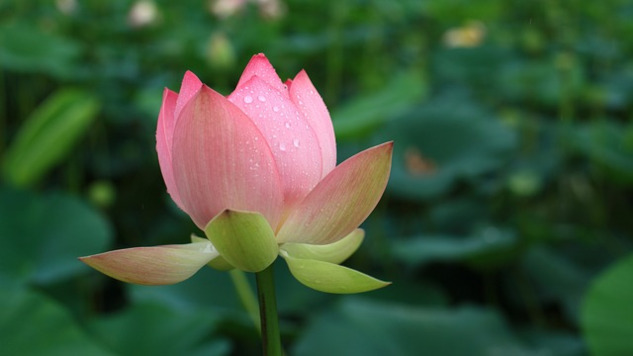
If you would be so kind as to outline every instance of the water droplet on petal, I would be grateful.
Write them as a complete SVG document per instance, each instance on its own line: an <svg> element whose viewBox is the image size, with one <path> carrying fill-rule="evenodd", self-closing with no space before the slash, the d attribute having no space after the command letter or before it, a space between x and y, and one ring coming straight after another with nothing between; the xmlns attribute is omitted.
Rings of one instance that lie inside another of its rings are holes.
<svg viewBox="0 0 633 356"><path fill-rule="evenodd" d="M273 109L274 112L279 112L279 107L278 106L274 106Z"/></svg>
<svg viewBox="0 0 633 356"><path fill-rule="evenodd" d="M248 104L253 102L253 98L250 96L245 96L243 100L244 100L244 102Z"/></svg>
<svg viewBox="0 0 633 356"><path fill-rule="evenodd" d="M290 122L286 122L285 125L286 128L290 128L291 126Z"/></svg>
<svg viewBox="0 0 633 356"><path fill-rule="evenodd" d="M286 151L286 145L284 143L280 143L279 145L279 149L282 151Z"/></svg>
<svg viewBox="0 0 633 356"><path fill-rule="evenodd" d="M298 138L294 138L296 139L293 139L293 143L294 147L298 148L300 145L300 140Z"/></svg>
<svg viewBox="0 0 633 356"><path fill-rule="evenodd" d="M266 98L264 96L260 95L259 97L258 95L258 100L261 102L265 102L266 100Z"/></svg>

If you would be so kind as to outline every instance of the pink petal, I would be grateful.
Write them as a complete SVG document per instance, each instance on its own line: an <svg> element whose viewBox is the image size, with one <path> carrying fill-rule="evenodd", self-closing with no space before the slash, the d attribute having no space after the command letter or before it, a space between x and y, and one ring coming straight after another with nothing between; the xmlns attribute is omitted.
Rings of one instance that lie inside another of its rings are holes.
<svg viewBox="0 0 633 356"><path fill-rule="evenodd" d="M363 151L345 161L328 174L290 214L277 234L278 243L291 242L302 242L314 244L326 244L334 242L349 234L362 223L376 206L386 186L390 172L393 143L388 142Z"/></svg>
<svg viewBox="0 0 633 356"><path fill-rule="evenodd" d="M190 215L197 226L203 229L212 218L225 209L259 212L266 218L273 228L277 226L283 205L282 186L272 153L263 135L244 113L220 94L207 87L203 86L184 108L175 128L172 155L172 161L175 181L185 211Z"/></svg>
<svg viewBox="0 0 633 356"><path fill-rule="evenodd" d="M163 100L158 119L156 136L157 144L156 148L157 150L160 168L169 194L177 205L184 210L180 198L173 176L171 147L172 148L174 126L175 126L174 112L178 96L179 95L166 88L163 94Z"/></svg>
<svg viewBox="0 0 633 356"><path fill-rule="evenodd" d="M228 99L248 115L263 134L274 155L284 188L284 196L287 206L294 204L303 198L318 183L321 178L322 167L321 162L321 152L316 135L303 116L289 99L282 95L258 76L253 77L230 95Z"/></svg>
<svg viewBox="0 0 633 356"><path fill-rule="evenodd" d="M286 84L288 85L290 98L304 116L317 136L321 150L323 163L321 178L325 176L336 166L336 146L334 130L329 113L321 97L313 85L305 71L301 70L296 76L293 81L287 81Z"/></svg>
<svg viewBox="0 0 633 356"><path fill-rule="evenodd" d="M182 110L189 100L199 91L203 84L196 75L191 72L192 71L187 71L184 76L183 79L175 108L174 115L175 119L177 120Z"/></svg>
<svg viewBox="0 0 633 356"><path fill-rule="evenodd" d="M210 242L208 241L181 245L169 245L150 247L140 247L116 250L90 256L80 257L80 260L97 270L109 276L124 282L146 285L163 285L177 283L189 278L210 261L219 255Z"/></svg>
<svg viewBox="0 0 633 356"><path fill-rule="evenodd" d="M245 68L240 78L236 88L236 91L242 87L247 85L246 83L255 76L259 77L282 94L287 97L287 89L266 57L263 53L261 53L253 56Z"/></svg>

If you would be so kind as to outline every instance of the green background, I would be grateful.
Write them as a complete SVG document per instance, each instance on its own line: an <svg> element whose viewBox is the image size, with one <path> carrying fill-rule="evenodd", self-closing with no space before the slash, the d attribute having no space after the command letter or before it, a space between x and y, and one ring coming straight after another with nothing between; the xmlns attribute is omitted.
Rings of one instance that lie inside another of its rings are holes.
<svg viewBox="0 0 633 356"><path fill-rule="evenodd" d="M339 162L364 148L389 140L395 141L393 168L385 196L365 224L366 241L345 265L394 283L383 290L351 296L334 296L310 290L293 279L282 262L275 265L284 349L292 355L633 355L633 209L633 2L621 0L590 1L420 0L301 0L244 2L232 13L218 13L216 1L48 1L0 1L0 335L0 355L247 355L260 353L260 338L236 296L229 274L206 268L182 284L162 287L127 286L91 270L75 258L117 248L188 242L190 233L201 233L167 196L155 153L155 126L164 86L177 91L184 72L189 69L222 94L230 94L250 56L264 51L284 80L305 69L329 107L337 135ZM154 9L147 22L139 21L138 6Z"/></svg>

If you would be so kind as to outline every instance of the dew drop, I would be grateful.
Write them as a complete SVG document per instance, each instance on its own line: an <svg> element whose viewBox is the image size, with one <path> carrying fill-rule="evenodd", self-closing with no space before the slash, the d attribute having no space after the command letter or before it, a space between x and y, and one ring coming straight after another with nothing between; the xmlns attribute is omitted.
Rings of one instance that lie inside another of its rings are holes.
<svg viewBox="0 0 633 356"><path fill-rule="evenodd" d="M279 107L278 106L274 106L273 109L274 112L279 112Z"/></svg>
<svg viewBox="0 0 633 356"><path fill-rule="evenodd" d="M291 126L290 122L286 122L285 125L286 128L290 128Z"/></svg>
<svg viewBox="0 0 633 356"><path fill-rule="evenodd" d="M264 96L260 95L259 97L258 95L258 100L261 102L265 102L266 100L266 98Z"/></svg>
<svg viewBox="0 0 633 356"><path fill-rule="evenodd" d="M293 141L293 143L294 147L298 148L300 145L300 140L298 138L294 138Z"/></svg>
<svg viewBox="0 0 633 356"><path fill-rule="evenodd" d="M248 104L253 102L253 98L250 96L245 96L243 100L244 100L244 102Z"/></svg>
<svg viewBox="0 0 633 356"><path fill-rule="evenodd" d="M286 145L284 143L280 143L279 145L279 149L282 151L286 151Z"/></svg>

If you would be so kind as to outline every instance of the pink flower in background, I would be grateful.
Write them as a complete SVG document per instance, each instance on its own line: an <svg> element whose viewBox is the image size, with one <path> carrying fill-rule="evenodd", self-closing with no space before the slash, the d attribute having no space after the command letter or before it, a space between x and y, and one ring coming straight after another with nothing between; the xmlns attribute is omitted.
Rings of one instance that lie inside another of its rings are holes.
<svg viewBox="0 0 633 356"><path fill-rule="evenodd" d="M186 72L179 94L165 88L157 129L157 148L160 166L169 194L178 206L189 215L198 227L205 231L208 239L195 238L193 244L120 250L84 258L84 262L109 275L129 282L145 284L162 284L175 283L186 278L207 263L220 269L237 268L255 273L267 267L281 254L297 279L315 289L343 293L373 289L386 284L361 273L337 265L357 249L364 235L358 227L376 206L386 186L391 163L392 143L387 143L365 150L336 167L336 144L331 120L325 104L304 71L283 83L263 54L257 54L248 63L233 93L225 97L205 85L191 72ZM329 281L334 287L323 286L319 275L326 274L330 276L338 274L349 284L349 278L359 280L361 287L351 288ZM187 273L174 273L173 269L183 270ZM152 267L141 267L148 262Z"/></svg>

